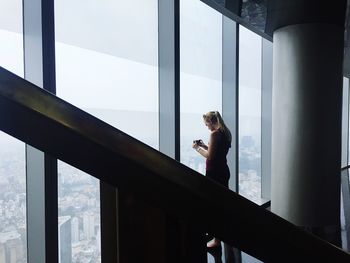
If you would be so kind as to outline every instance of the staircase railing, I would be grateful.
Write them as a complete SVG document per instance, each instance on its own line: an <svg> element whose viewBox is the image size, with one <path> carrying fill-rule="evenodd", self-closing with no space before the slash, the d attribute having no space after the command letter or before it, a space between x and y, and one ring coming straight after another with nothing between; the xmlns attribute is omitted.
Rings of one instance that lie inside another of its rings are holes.
<svg viewBox="0 0 350 263"><path fill-rule="evenodd" d="M195 222L203 231L211 233L227 243L253 256L266 262L326 262L350 262L350 254L298 228L292 224L250 201L204 177L198 173L76 107L5 70L0 67L0 129L5 132L59 159L80 169L122 191L133 193L149 203L185 221Z"/></svg>

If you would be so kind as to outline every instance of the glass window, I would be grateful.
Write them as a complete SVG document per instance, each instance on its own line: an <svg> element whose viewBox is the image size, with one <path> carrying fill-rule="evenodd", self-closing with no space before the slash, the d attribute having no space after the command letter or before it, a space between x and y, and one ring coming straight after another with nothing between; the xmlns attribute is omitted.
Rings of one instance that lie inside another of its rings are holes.
<svg viewBox="0 0 350 263"><path fill-rule="evenodd" d="M26 213L26 187L25 164L25 144L10 136L2 132L0 134L0 220L0 262L27 262L27 244L26 240L27 236Z"/></svg>
<svg viewBox="0 0 350 263"><path fill-rule="evenodd" d="M22 142L0 131L0 231L0 262L27 262L27 249L26 200L26 186L25 163L25 144ZM22 77L24 73L23 54L22 9L22 1L18 0L2 0L0 4L0 66Z"/></svg>
<svg viewBox="0 0 350 263"><path fill-rule="evenodd" d="M93 0L87 2L82 0L71 1L64 0L55 2L56 65L57 95L82 109L151 146L158 149L158 18L158 0L131 0L127 1ZM84 262L90 252L93 257L93 262L100 262L99 192L98 181L91 177L61 162L59 162L59 201L60 233L64 238L69 238L69 234L61 234L70 229L71 249L60 246L60 258L72 258L72 262Z"/></svg>
<svg viewBox="0 0 350 263"><path fill-rule="evenodd" d="M101 240L100 217L100 203L99 180L63 162L59 161L58 166L58 202L59 206L58 231L59 254L60 262L101 262Z"/></svg>
<svg viewBox="0 0 350 263"><path fill-rule="evenodd" d="M57 95L155 148L158 148L158 27L157 0L102 1L94 0L88 2L81 0L73 1L63 0L55 2Z"/></svg>
<svg viewBox="0 0 350 263"><path fill-rule="evenodd" d="M6 69L19 76L23 77L24 75L23 43L23 31L22 27L23 22L22 15L22 0L1 0L0 5L0 66Z"/></svg>
<svg viewBox="0 0 350 263"><path fill-rule="evenodd" d="M207 144L210 132L204 124L202 115L210 111L218 111L222 113L222 15L199 0L182 0L180 3L180 86L180 108L181 146L180 150L181 162L205 175L205 159L192 149L192 141L196 139L201 139Z"/></svg>
<svg viewBox="0 0 350 263"><path fill-rule="evenodd" d="M239 28L239 193L245 197L257 203L261 202L261 70L262 38L256 34L241 26Z"/></svg>

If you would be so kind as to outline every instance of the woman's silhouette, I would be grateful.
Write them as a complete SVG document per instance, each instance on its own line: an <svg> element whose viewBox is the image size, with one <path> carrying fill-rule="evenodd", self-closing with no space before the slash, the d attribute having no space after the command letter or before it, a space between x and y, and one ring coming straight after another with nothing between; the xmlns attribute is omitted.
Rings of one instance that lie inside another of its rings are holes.
<svg viewBox="0 0 350 263"><path fill-rule="evenodd" d="M211 111L203 115L203 119L205 124L211 132L209 140L208 145L204 144L202 140L198 140L194 141L192 147L201 155L206 158L206 176L211 179L224 186L228 188L228 182L230 177L230 173L226 158L228 151L231 146L232 137L230 131L225 124L219 112L215 111ZM207 248L211 249L217 247L221 246L220 240L214 237L207 244Z"/></svg>

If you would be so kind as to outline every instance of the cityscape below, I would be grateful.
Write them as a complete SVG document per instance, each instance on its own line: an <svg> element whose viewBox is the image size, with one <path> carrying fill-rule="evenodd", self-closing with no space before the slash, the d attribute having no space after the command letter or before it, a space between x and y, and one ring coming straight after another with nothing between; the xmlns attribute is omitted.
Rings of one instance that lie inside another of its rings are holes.
<svg viewBox="0 0 350 263"><path fill-rule="evenodd" d="M58 192L59 222L58 226L59 246L59 263L101 263L101 246L99 180L71 166L59 161L58 166ZM1 135L0 142L2 146L0 153L0 195L0 263L22 263L27 262L26 239L26 190L25 167L25 145L9 136ZM239 164L240 168L239 181L240 194L257 203L261 202L260 142L256 142L251 136L242 136L240 140L240 153ZM181 162L186 165L204 175L205 171L205 159L192 149L193 136L182 136L181 141ZM157 142L150 138L142 140L150 145L156 146Z"/></svg>

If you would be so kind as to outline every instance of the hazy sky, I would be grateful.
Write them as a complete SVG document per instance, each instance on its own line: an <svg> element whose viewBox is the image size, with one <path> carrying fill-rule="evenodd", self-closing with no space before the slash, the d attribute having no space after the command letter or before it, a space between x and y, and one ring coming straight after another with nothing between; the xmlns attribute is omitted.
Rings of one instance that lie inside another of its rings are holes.
<svg viewBox="0 0 350 263"><path fill-rule="evenodd" d="M157 0L134 0L130 1L102 0L76 1L61 0L56 2L56 48L57 94L80 107L128 110L158 111L157 25ZM221 110L221 82L222 70L221 15L198 0L181 0L181 111L201 113L210 110ZM18 31L21 20L21 0L0 0L0 29L6 29L0 31L0 64L18 74L23 76L23 55L21 35L7 30ZM256 41L257 36L244 30L242 40L240 66L248 70L241 71L240 84L245 87L240 90L241 112L250 115L260 114L256 109L260 108L260 57L259 41ZM248 52L244 52L245 47Z"/></svg>
<svg viewBox="0 0 350 263"><path fill-rule="evenodd" d="M0 29L4 29L10 31L19 33L22 32L22 0L0 0ZM2 41L1 44L2 46Z"/></svg>

